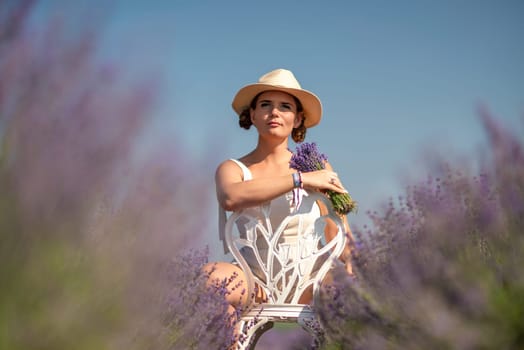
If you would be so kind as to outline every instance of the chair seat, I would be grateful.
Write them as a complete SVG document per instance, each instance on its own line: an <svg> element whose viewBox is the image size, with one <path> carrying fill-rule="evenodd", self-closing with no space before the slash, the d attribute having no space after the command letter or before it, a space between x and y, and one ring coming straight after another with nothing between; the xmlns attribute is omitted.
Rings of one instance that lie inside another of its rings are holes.
<svg viewBox="0 0 524 350"><path fill-rule="evenodd" d="M310 305L304 304L274 304L265 303L261 304L258 304L242 315L242 318L248 320L254 317L263 318L273 322L284 322L297 323L298 319L314 318L315 314Z"/></svg>
<svg viewBox="0 0 524 350"><path fill-rule="evenodd" d="M280 304L265 303L258 304L244 313L240 320L240 328L242 335L237 345L239 350L254 349L259 337L265 332L273 327L273 323L295 323L299 325L311 335L314 340L311 348L318 349L323 341L324 335L315 313L310 305L300 304Z"/></svg>

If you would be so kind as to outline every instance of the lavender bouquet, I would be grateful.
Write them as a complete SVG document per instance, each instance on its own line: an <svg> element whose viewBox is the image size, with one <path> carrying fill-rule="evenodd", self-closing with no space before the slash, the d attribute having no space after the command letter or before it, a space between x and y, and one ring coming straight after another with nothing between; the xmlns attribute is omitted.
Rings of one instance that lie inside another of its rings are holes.
<svg viewBox="0 0 524 350"><path fill-rule="evenodd" d="M325 164L327 161L327 156L318 150L316 143L301 143L296 148L296 150L293 154L290 161L290 168L296 169L298 171L303 172L307 172L325 169ZM334 209L338 214L343 215L347 214L356 209L357 204L348 193L339 193L331 190L327 190L326 193L329 197L333 205Z"/></svg>

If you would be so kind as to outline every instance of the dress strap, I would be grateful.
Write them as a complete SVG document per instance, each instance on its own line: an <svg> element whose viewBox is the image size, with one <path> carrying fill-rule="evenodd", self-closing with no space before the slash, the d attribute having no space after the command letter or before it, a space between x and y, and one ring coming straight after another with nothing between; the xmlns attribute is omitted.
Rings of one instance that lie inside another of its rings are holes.
<svg viewBox="0 0 524 350"><path fill-rule="evenodd" d="M236 159L229 159L234 162L242 169L243 173L243 180L245 181L252 180L253 177L252 176L251 172L247 167L247 166L240 161Z"/></svg>
<svg viewBox="0 0 524 350"><path fill-rule="evenodd" d="M225 210L219 205L218 207L219 213L218 212L219 222L219 237L223 244L224 254L228 253L229 250L225 238L225 227L227 219L227 215ZM247 167L247 166L240 161L235 159L229 159L234 162L242 169L243 175L243 181L252 180L252 176L251 172Z"/></svg>

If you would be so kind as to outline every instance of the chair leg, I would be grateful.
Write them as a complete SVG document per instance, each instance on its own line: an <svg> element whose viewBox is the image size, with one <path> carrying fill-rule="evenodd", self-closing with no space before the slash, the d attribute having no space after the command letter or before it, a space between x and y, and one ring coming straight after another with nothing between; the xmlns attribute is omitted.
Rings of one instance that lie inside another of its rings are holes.
<svg viewBox="0 0 524 350"><path fill-rule="evenodd" d="M313 343L311 349L320 349L325 341L325 334L319 322L316 318L298 318L298 322L303 329L307 331L313 338Z"/></svg>
<svg viewBox="0 0 524 350"><path fill-rule="evenodd" d="M250 350L254 349L256 344L263 333L264 333L273 327L273 322L271 322L266 318L257 318L256 320L254 319L247 321L242 319L240 327L241 334L237 343L237 350Z"/></svg>
<svg viewBox="0 0 524 350"><path fill-rule="evenodd" d="M273 328L274 324L273 322L265 322L261 327L256 330L249 345L249 350L254 350L259 339L264 333L272 328Z"/></svg>

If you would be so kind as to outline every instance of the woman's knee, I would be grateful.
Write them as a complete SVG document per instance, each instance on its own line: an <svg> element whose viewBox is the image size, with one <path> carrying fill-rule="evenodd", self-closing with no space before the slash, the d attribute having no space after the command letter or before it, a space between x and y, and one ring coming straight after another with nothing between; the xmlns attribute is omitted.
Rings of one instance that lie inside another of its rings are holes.
<svg viewBox="0 0 524 350"><path fill-rule="evenodd" d="M248 288L245 276L242 270L237 266L230 263L222 262L217 262L215 263L209 263L203 266L203 271L209 276L207 283L209 287L214 288L219 292L224 294L227 301L231 304L237 306L244 305L248 302L247 293Z"/></svg>

